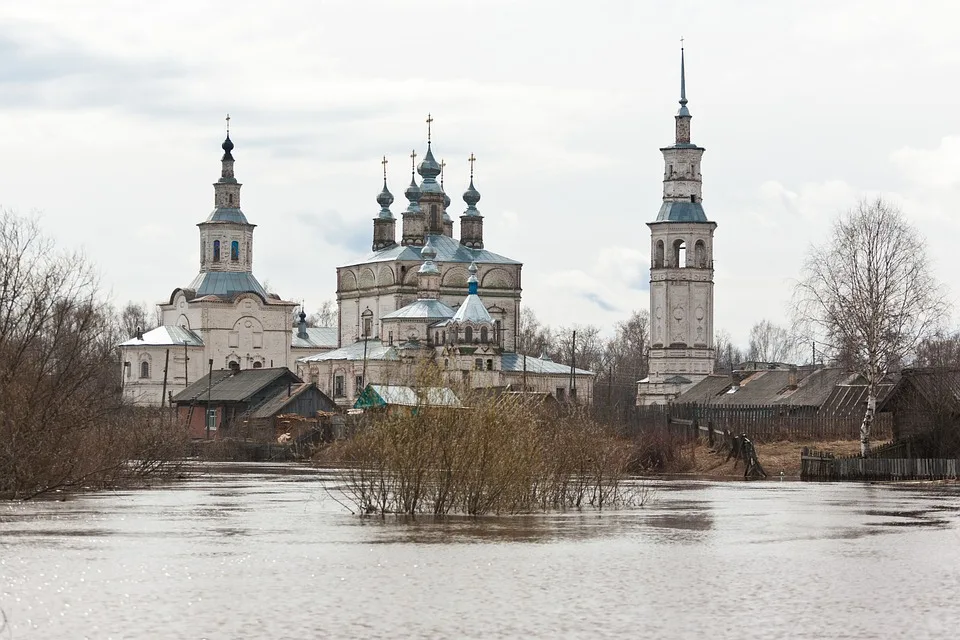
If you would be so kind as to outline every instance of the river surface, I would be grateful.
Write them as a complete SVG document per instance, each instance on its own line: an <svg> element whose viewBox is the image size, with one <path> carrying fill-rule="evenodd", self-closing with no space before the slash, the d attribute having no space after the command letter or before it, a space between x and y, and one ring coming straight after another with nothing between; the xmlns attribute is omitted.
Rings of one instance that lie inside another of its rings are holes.
<svg viewBox="0 0 960 640"><path fill-rule="evenodd" d="M614 512L588 512L494 518L402 521L359 518L329 497L337 483L332 473L298 466L223 465L204 466L182 482L148 489L69 496L65 500L0 503L0 606L7 621L0 638L649 638L957 638L960 626L960 488L782 482L651 481L652 498L644 507Z"/></svg>

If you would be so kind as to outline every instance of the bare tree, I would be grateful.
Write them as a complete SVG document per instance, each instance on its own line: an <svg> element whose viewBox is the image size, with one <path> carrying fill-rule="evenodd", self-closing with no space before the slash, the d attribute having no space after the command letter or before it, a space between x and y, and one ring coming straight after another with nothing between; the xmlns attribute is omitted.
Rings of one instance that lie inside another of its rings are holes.
<svg viewBox="0 0 960 640"><path fill-rule="evenodd" d="M649 329L649 313L645 310L633 312L628 320L616 323L614 337L606 343L603 359L603 367L599 374L594 387L597 402L604 402L611 408L633 407L636 403L637 382L647 375Z"/></svg>
<svg viewBox="0 0 960 640"><path fill-rule="evenodd" d="M128 414L120 413L120 373L114 346L122 341L118 320L100 293L95 270L81 254L57 250L53 242L41 233L36 222L0 210L0 494L26 498L59 487L105 483L137 466L127 464L129 459L147 460L150 454L141 446L148 435L143 423L132 423Z"/></svg>
<svg viewBox="0 0 960 640"><path fill-rule="evenodd" d="M793 362L797 357L797 343L790 331L765 319L757 323L751 328L749 348L747 358L749 360L760 362Z"/></svg>
<svg viewBox="0 0 960 640"><path fill-rule="evenodd" d="M158 310L155 305L152 313L147 303L137 303L129 300L120 313L120 327L123 335L129 338L135 336L138 327L143 333L156 328L160 323Z"/></svg>
<svg viewBox="0 0 960 640"><path fill-rule="evenodd" d="M720 329L715 332L714 345L716 357L716 372L721 373L730 372L744 361L744 354L741 348L733 344L731 335L726 330Z"/></svg>
<svg viewBox="0 0 960 640"><path fill-rule="evenodd" d="M861 455L869 454L871 429L876 409L878 385L894 366L898 366L914 353L923 340L934 335L948 308L943 290L932 274L924 240L897 208L879 198L873 201L862 201L835 221L830 239L826 244L811 246L795 291L796 323L802 335L814 335L836 353L844 349L853 366L867 381L867 405L860 431Z"/></svg>
<svg viewBox="0 0 960 640"><path fill-rule="evenodd" d="M960 332L955 332L951 334L938 334L923 341L918 348L914 365L918 367L952 370L960 369Z"/></svg>
<svg viewBox="0 0 960 640"><path fill-rule="evenodd" d="M306 321L308 327L334 327L337 325L338 313L336 302L328 299L323 302L318 310L308 315Z"/></svg>
<svg viewBox="0 0 960 640"><path fill-rule="evenodd" d="M517 336L517 349L524 354L538 356L544 353L554 352L556 348L552 330L538 320L534 311L528 307L524 307L521 311L519 321L519 332Z"/></svg>

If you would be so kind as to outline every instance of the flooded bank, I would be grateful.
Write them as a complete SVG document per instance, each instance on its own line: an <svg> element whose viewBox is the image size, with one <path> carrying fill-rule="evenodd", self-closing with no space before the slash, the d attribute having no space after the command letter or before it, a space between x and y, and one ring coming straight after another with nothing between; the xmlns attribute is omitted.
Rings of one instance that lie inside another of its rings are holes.
<svg viewBox="0 0 960 640"><path fill-rule="evenodd" d="M960 488L852 484L750 483L673 480L649 481L654 498L643 508L598 514L591 511L495 518L400 521L357 518L336 503L336 474L293 465L208 465L182 483L152 489L70 496L67 500L0 504L0 605L13 638L146 638L464 637L863 638L937 638L954 634L960 610Z"/></svg>

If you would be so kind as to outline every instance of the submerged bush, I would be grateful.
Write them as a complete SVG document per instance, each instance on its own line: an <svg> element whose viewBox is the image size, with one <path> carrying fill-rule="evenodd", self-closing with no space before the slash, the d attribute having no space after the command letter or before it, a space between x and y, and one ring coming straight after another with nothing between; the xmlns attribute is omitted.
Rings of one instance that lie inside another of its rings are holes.
<svg viewBox="0 0 960 640"><path fill-rule="evenodd" d="M633 446L590 418L585 411L560 412L544 410L542 405L521 394L490 398L474 392L461 398L466 408L451 409L424 404L413 411L372 416L357 436L345 445L341 491L360 513L373 514L510 514L559 509L589 507L600 509L642 504L647 494L640 484L624 482L632 461Z"/></svg>
<svg viewBox="0 0 960 640"><path fill-rule="evenodd" d="M81 255L57 250L52 241L42 235L35 222L0 211L0 496L28 498L57 488L112 485L161 470L171 457L182 450L182 434L159 411L137 411L120 406L120 370L114 347L123 339L113 310L102 298L92 266Z"/></svg>

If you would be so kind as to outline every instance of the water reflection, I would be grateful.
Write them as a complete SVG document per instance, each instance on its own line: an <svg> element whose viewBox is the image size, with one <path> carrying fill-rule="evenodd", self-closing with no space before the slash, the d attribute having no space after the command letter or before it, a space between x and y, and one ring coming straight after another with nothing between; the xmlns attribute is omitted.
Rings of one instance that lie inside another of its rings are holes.
<svg viewBox="0 0 960 640"><path fill-rule="evenodd" d="M946 621L960 619L960 487L926 489L880 485L651 481L655 499L643 508L604 512L584 511L482 518L360 518L349 514L327 494L337 486L337 472L290 465L218 465L196 467L182 483L145 490L69 497L65 502L10 503L0 507L0 602L15 638L130 637L172 638L431 637L639 637L792 638L796 637L921 638L947 633Z"/></svg>

